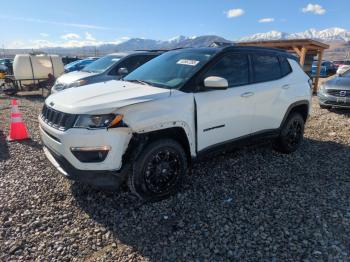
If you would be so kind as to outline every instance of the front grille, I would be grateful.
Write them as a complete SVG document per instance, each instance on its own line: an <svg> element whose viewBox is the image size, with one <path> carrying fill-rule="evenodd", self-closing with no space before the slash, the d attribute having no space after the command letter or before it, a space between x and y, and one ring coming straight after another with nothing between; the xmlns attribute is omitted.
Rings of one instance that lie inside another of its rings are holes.
<svg viewBox="0 0 350 262"><path fill-rule="evenodd" d="M350 97L350 90L338 90L331 89L327 90L327 93L330 95L338 97Z"/></svg>
<svg viewBox="0 0 350 262"><path fill-rule="evenodd" d="M54 128L59 130L64 131L72 127L76 118L76 115L64 113L53 109L44 104L41 115L41 117L46 123Z"/></svg>

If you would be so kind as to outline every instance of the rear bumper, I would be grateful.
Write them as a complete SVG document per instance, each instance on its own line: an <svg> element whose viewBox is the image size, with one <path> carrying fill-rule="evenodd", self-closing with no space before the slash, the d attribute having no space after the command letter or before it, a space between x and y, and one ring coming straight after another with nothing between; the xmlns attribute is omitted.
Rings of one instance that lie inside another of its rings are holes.
<svg viewBox="0 0 350 262"><path fill-rule="evenodd" d="M109 190L115 190L119 188L121 184L123 184L126 179L127 175L127 170L125 165L122 169L117 171L105 170L107 171L99 170L81 170L77 169L68 162L63 156L44 146L44 152L49 161L54 165L56 169L68 179L76 181L99 188Z"/></svg>

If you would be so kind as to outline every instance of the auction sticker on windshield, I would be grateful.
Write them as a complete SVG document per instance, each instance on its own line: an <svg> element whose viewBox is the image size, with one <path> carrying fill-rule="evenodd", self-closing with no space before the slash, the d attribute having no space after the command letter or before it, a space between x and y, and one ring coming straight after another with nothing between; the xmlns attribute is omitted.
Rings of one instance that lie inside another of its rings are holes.
<svg viewBox="0 0 350 262"><path fill-rule="evenodd" d="M182 59L178 61L177 64L186 65L195 66L201 61L191 60L186 59Z"/></svg>

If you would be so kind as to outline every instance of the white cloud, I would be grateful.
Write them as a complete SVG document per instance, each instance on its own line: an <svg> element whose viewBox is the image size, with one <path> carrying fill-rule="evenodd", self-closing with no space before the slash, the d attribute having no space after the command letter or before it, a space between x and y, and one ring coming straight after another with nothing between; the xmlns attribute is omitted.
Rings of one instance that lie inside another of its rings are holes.
<svg viewBox="0 0 350 262"><path fill-rule="evenodd" d="M109 30L112 28L102 26L87 24L74 23L70 23L54 21L38 19L34 18L22 17L9 16L5 15L0 15L0 19L6 20L19 21L29 22L46 24L50 24L62 26L72 27L89 29L104 30Z"/></svg>
<svg viewBox="0 0 350 262"><path fill-rule="evenodd" d="M131 39L131 38L127 36L124 36L119 39L122 41L126 41Z"/></svg>
<svg viewBox="0 0 350 262"><path fill-rule="evenodd" d="M230 18L238 17L243 15L246 12L242 9L231 9L225 12L227 17Z"/></svg>
<svg viewBox="0 0 350 262"><path fill-rule="evenodd" d="M41 39L37 40L32 40L31 43L30 48L37 48L52 47L56 44L55 43L47 40Z"/></svg>
<svg viewBox="0 0 350 262"><path fill-rule="evenodd" d="M44 39L28 40L30 41L17 40L10 43L6 43L6 48L19 49L31 49L48 48L59 47L68 48L77 47L94 46L98 46L106 44L114 44L116 45L127 41L131 38L126 35L111 41L100 41L89 35L87 40L87 35L85 35L85 39L77 38L69 38L65 39L61 37L63 40L55 42ZM66 34L69 35L71 34Z"/></svg>
<svg viewBox="0 0 350 262"><path fill-rule="evenodd" d="M40 36L45 37L49 37L49 34L45 33L40 33Z"/></svg>
<svg viewBox="0 0 350 262"><path fill-rule="evenodd" d="M81 37L77 34L73 33L67 33L69 34L62 35L61 38L65 40L78 39Z"/></svg>
<svg viewBox="0 0 350 262"><path fill-rule="evenodd" d="M17 49L24 48L26 47L26 43L20 40L17 40L13 41L5 46L7 47L5 48Z"/></svg>
<svg viewBox="0 0 350 262"><path fill-rule="evenodd" d="M258 21L260 23L268 23L273 22L276 20L273 18L263 18Z"/></svg>
<svg viewBox="0 0 350 262"><path fill-rule="evenodd" d="M85 39L91 41L96 41L96 40L92 35L91 33L87 32L85 32Z"/></svg>
<svg viewBox="0 0 350 262"><path fill-rule="evenodd" d="M317 4L313 4L309 3L306 7L302 8L302 12L306 13L309 12L319 15L323 15L326 11L322 6Z"/></svg>

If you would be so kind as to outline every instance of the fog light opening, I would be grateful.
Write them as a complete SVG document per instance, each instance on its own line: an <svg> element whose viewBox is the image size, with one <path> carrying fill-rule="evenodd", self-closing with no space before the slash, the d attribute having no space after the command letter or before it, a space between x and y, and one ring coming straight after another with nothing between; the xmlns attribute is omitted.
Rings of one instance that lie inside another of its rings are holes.
<svg viewBox="0 0 350 262"><path fill-rule="evenodd" d="M103 162L106 158L111 148L110 146L100 146L98 147L72 147L70 148L72 153L80 162L87 163L94 163Z"/></svg>

